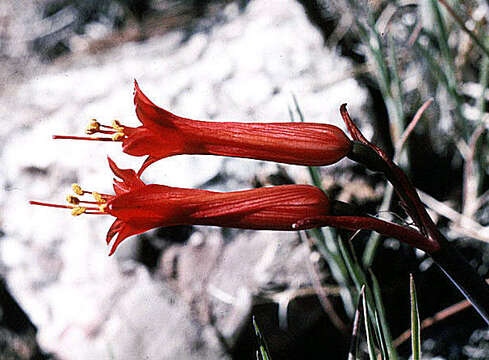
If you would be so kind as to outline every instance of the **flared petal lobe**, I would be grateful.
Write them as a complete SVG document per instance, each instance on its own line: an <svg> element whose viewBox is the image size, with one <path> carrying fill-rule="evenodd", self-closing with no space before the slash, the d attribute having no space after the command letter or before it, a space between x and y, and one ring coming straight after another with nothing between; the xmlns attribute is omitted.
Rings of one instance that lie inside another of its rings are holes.
<svg viewBox="0 0 489 360"><path fill-rule="evenodd" d="M122 181L114 179L113 187L116 194L117 195L139 188L146 186L143 181L138 177L134 170L130 169L122 169L118 168L116 164L108 157L109 166L114 174L115 176L119 177Z"/></svg>
<svg viewBox="0 0 489 360"><path fill-rule="evenodd" d="M327 124L305 123L257 123L215 122L186 119L175 115L157 106L144 95L136 82L135 86L134 101L136 108L136 113L143 126L138 128L128 128L124 131L127 136L123 140L123 151L134 156L148 155L148 159L139 173L151 163L165 157L182 154L216 155L248 158L299 165L316 166L333 164L347 155L351 148L351 142L341 129L335 126Z"/></svg>

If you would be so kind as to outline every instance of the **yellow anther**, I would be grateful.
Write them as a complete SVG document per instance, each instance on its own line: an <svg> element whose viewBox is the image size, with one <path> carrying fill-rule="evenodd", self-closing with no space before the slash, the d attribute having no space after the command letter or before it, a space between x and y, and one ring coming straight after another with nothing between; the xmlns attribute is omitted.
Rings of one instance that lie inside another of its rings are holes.
<svg viewBox="0 0 489 360"><path fill-rule="evenodd" d="M95 200L96 201L100 203L104 203L105 201L100 194L96 192L92 192L92 195Z"/></svg>
<svg viewBox="0 0 489 360"><path fill-rule="evenodd" d="M73 208L71 214L74 216L78 216L82 214L86 211L86 208L77 206Z"/></svg>
<svg viewBox="0 0 489 360"><path fill-rule="evenodd" d="M74 205L78 205L80 202L80 200L75 196L71 195L67 195L66 200L69 203Z"/></svg>
<svg viewBox="0 0 489 360"><path fill-rule="evenodd" d="M115 133L112 137L113 142L114 141L118 141L122 139L125 136L124 133L120 132Z"/></svg>
<svg viewBox="0 0 489 360"><path fill-rule="evenodd" d="M108 212L106 211L108 204L104 203L105 204L101 204L98 206L100 211L103 212Z"/></svg>
<svg viewBox="0 0 489 360"><path fill-rule="evenodd" d="M113 120L112 123L112 127L117 131L122 131L124 128L118 120Z"/></svg>
<svg viewBox="0 0 489 360"><path fill-rule="evenodd" d="M84 193L81 187L79 186L81 185L76 184L72 184L72 189L75 194L79 195L83 195Z"/></svg>
<svg viewBox="0 0 489 360"><path fill-rule="evenodd" d="M85 133L89 135L91 135L98 132L100 129L100 123L95 119L91 119L85 130Z"/></svg>

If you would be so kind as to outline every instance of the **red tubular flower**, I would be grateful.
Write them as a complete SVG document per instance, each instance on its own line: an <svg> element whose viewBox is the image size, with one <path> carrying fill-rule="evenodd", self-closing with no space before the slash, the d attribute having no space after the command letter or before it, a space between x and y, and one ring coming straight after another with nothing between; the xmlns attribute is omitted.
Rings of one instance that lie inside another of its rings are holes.
<svg viewBox="0 0 489 360"><path fill-rule="evenodd" d="M109 165L116 176L123 181L114 180L115 195L92 193L96 201L83 201L71 195L67 198L71 205L57 205L31 201L31 204L67 208L72 209L72 215L89 214L108 214L117 218L107 233L107 245L117 235L109 255L113 254L118 245L127 237L141 233L156 227L180 225L210 225L236 228L274 230L297 230L295 224L302 219L313 218L328 213L330 204L326 195L318 188L307 185L287 185L224 193L203 190L187 189L157 185L145 185L133 170L120 169L109 158ZM73 189L78 196L91 192L83 190L75 184ZM307 225L299 228L308 228Z"/></svg>
<svg viewBox="0 0 489 360"><path fill-rule="evenodd" d="M140 175L147 166L158 160L169 156L183 154L218 155L258 159L299 165L318 166L333 164L347 155L351 148L351 142L340 128L327 124L305 123L250 123L201 121L188 119L177 116L157 106L146 97L135 81L134 100L137 116L143 125L135 128L123 126L115 120L112 126L104 126L93 119L86 131L90 135L99 133L112 135L109 137L87 137L53 136L57 139L75 139L113 141L121 141L125 153L136 156L148 156L138 173Z"/></svg>
<svg viewBox="0 0 489 360"><path fill-rule="evenodd" d="M130 236L142 233L153 228L180 225L207 225L236 228L263 230L299 230L325 226L331 226L351 230L367 229L376 231L384 235L394 237L408 244L429 252L433 251L427 239L416 230L367 216L339 216L331 213L330 201L324 192L316 187L308 185L287 185L224 193L203 190L178 188L161 185L145 185L133 170L118 168L113 161L109 159L109 164L113 172L122 181L114 179L113 187L116 195L102 194L83 190L77 185L72 186L76 195L91 194L96 201L85 201L71 195L66 198L71 205L60 205L31 201L30 204L71 209L73 215L87 214L110 215L116 217L106 236L108 245L117 234L109 255L113 254L119 244Z"/></svg>

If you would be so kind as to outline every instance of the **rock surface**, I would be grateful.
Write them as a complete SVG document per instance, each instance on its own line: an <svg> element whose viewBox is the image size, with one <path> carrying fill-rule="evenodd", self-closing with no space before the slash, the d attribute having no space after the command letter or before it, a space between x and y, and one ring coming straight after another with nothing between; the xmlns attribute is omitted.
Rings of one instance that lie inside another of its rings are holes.
<svg viewBox="0 0 489 360"><path fill-rule="evenodd" d="M81 134L88 119L95 117L104 123L116 118L129 125L137 123L132 104L133 79L137 78L143 91L156 103L178 114L191 118L236 121L289 121L288 107L291 103L291 92L297 96L307 121L340 124L339 105L347 101L351 113L359 116L367 95L351 77L349 63L323 47L320 34L309 24L301 6L292 0L253 0L242 14L235 5L228 5L224 15L227 20L207 33L197 33L184 42L184 33L178 32L136 43L127 43L104 54L74 57L70 62L50 67L21 84L13 84L0 100L2 115L0 158L4 169L0 175L0 223L5 236L0 239L0 259L5 277L11 290L38 329L38 340L43 349L63 359L198 359L226 357L209 321L206 301L220 311L214 324L224 337L233 338L249 313L253 295L269 282L278 282L288 287L306 286L309 282L304 263L309 252L297 243L295 235L270 232L231 232L231 240L224 240L218 229L196 231L187 245L175 245L163 254L156 277L152 277L142 265L131 261L137 242L135 238L125 241L114 257L108 259L104 238L112 219L88 216L73 218L61 210L28 206L27 200L62 202L72 182L79 182L87 189L111 192L111 175L105 161L108 153L121 167L138 167L141 160L122 155L118 144L50 141L51 134ZM233 174L213 186L221 190L236 190L250 187L255 173L275 171L276 165L250 160L200 156L180 156L163 160L149 168L143 177L145 181L185 187L200 187L222 173ZM300 183L307 180L304 169L288 165L287 169ZM179 258L176 275L171 279L168 270L175 258Z"/></svg>

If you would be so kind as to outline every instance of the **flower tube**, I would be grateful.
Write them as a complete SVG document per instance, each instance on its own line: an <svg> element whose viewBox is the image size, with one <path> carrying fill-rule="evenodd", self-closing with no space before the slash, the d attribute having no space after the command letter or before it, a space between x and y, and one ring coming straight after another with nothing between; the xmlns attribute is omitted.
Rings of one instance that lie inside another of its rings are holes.
<svg viewBox="0 0 489 360"><path fill-rule="evenodd" d="M135 81L134 100L137 116L143 125L136 127L123 126L115 120L111 126L103 125L95 120L91 121L86 131L88 135L103 134L98 137L82 137L55 135L54 139L72 139L122 142L123 152L135 156L148 156L138 172L139 176L147 166L160 159L170 156L184 154L216 155L248 158L300 165L317 166L333 164L347 155L351 148L351 142L341 129L333 125L312 123L257 123L217 122L193 120L177 116L157 106L146 97Z"/></svg>

